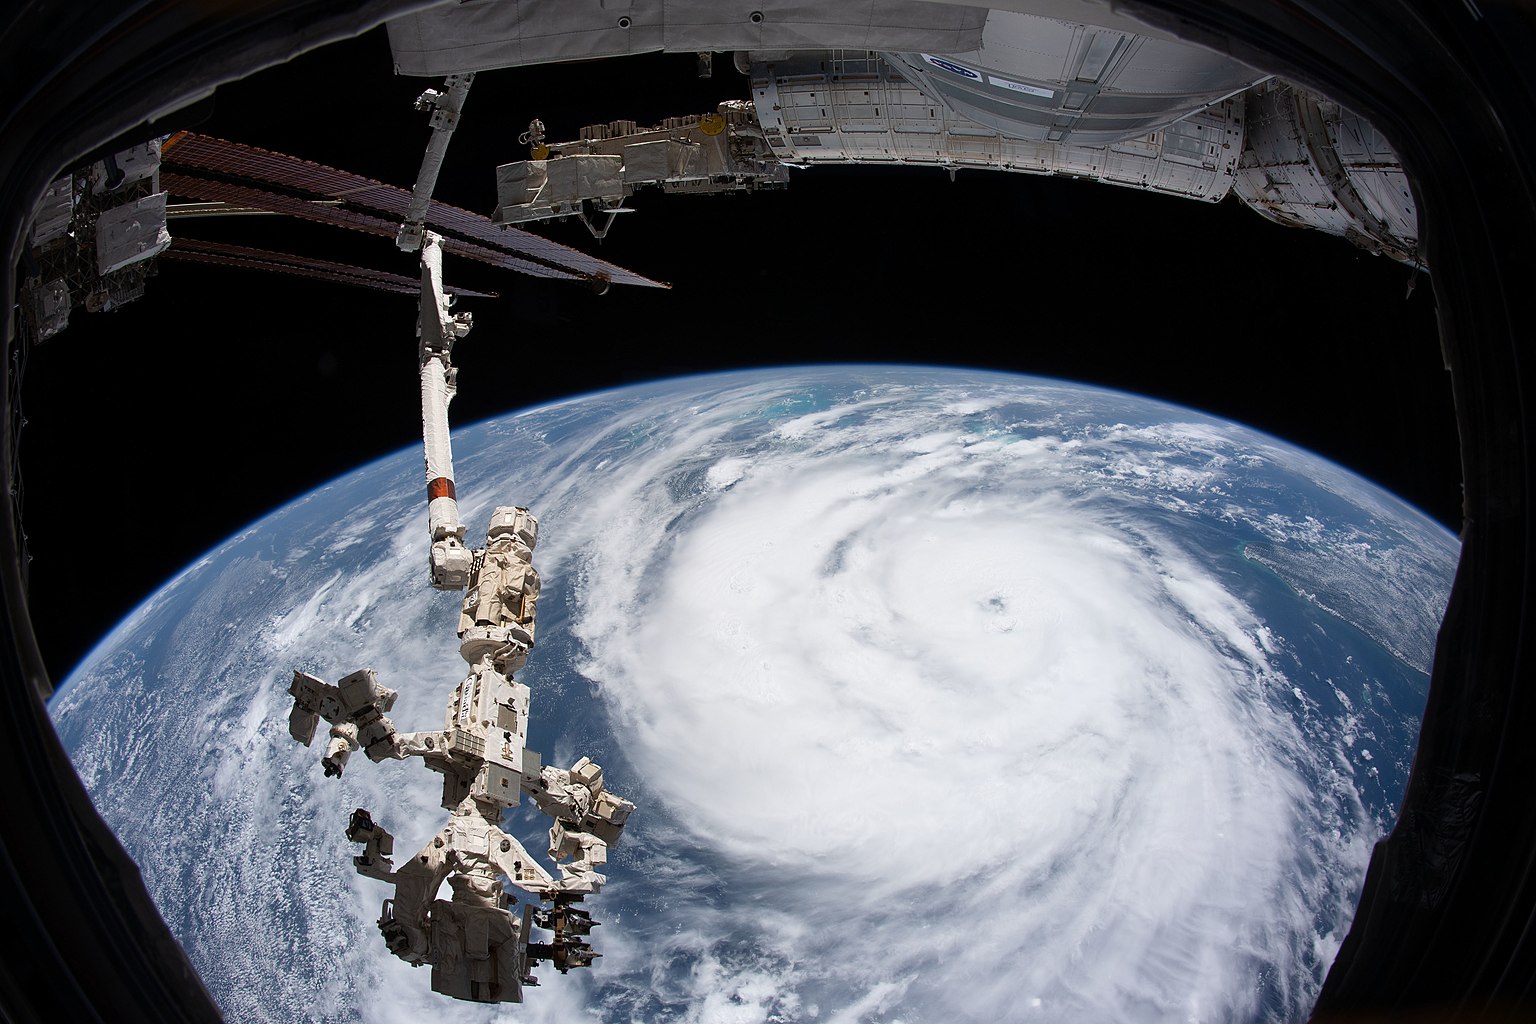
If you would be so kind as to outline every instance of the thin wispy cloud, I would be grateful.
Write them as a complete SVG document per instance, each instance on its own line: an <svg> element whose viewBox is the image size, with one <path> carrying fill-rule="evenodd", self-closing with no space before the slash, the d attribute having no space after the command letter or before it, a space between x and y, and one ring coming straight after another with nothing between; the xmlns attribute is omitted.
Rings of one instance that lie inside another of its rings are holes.
<svg viewBox="0 0 1536 1024"><path fill-rule="evenodd" d="M1451 539L1336 469L1243 429L1119 396L992 375L873 369L711 378L581 400L466 430L455 440L464 518L474 529L497 503L529 503L541 517L541 641L523 677L533 688L533 741L550 759L592 751L640 808L594 907L603 958L591 973L549 974L521 1008L453 1007L462 1019L610 1021L1229 1020L1303 1016L1346 926L1371 844L1391 821L1390 778L1412 750L1413 700L1353 661L1320 659L1317 622L1375 638L1407 680L1428 624L1373 617L1370 594L1417 593L1417 618L1438 616L1456 552ZM415 764L353 762L338 784L286 735L287 677L294 667L332 678L367 665L402 694L392 717L404 728L434 728L457 677L456 599L423 586L426 546L417 454L409 452L312 495L214 552L126 623L67 686L54 711L87 785L140 864L162 910L229 1014L242 1019L405 1021L440 1011L426 978L387 955L372 923L388 887L353 875L342 827L352 806L370 807L408 855L440 826L438 778ZM1280 486L1306 487L1338 507L1298 507ZM508 826L538 847L536 816L519 811Z"/></svg>

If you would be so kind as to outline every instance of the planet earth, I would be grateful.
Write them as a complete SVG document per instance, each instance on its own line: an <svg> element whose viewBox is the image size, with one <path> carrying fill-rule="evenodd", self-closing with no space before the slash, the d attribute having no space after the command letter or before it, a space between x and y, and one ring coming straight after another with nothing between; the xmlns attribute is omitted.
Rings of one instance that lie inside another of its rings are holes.
<svg viewBox="0 0 1536 1024"><path fill-rule="evenodd" d="M562 401L456 431L456 472L472 544L497 504L529 505L541 519L539 644L519 678L533 689L529 745L554 764L589 755L637 809L594 899L596 966L562 975L545 965L522 1006L460 1004L429 992L429 977L390 956L374 925L389 887L354 873L343 831L352 808L367 807L409 856L443 824L439 779L418 762L353 762L338 781L287 734L288 683L295 668L332 680L366 666L401 694L391 716L401 729L435 729L462 670L455 632L460 598L427 587L427 534L419 448L362 467L260 520L190 565L118 626L62 685L50 711L81 778L141 871L160 911L229 1019L244 1021L883 1021L1282 1021L1304 1017L1350 924L1372 845L1392 827L1417 740L1433 646L1459 552L1455 538L1416 509L1335 464L1241 425L1127 394L1028 377L936 368L854 366L767 370L667 381ZM527 805L509 811L503 826L537 851L546 823Z"/></svg>

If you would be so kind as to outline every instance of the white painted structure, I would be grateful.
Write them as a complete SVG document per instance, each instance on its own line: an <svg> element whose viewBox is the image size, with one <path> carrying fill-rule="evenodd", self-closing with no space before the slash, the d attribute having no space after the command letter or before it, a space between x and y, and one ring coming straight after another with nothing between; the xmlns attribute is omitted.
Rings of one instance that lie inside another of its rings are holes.
<svg viewBox="0 0 1536 1024"><path fill-rule="evenodd" d="M398 72L444 74L645 52L735 51L736 66L751 76L751 103L731 98L711 112L671 118L653 127L620 120L591 126L569 143L536 144L533 158L498 167L499 223L578 216L600 236L636 189L737 191L785 184L784 167L842 164L918 165L1066 176L1212 202L1233 194L1271 220L1343 236L1364 248L1418 265L1417 215L1401 164L1376 130L1333 102L1129 19L1094 0L1024 0L1004 10L953 3L833 1L821 4L695 0L596 0L558 5L488 0L430 8L390 23L390 37ZM701 134L718 119L726 121L719 135Z"/></svg>
<svg viewBox="0 0 1536 1024"><path fill-rule="evenodd" d="M618 841L634 804L605 788L601 767L584 756L567 770L545 765L525 746L532 691L512 675L524 667L534 644L540 577L531 560L539 523L525 507L501 507L492 512L483 549L465 549L453 484L447 409L455 384L448 350L471 327L467 315L450 315L442 287L440 238L426 231L421 249L422 289L419 319L424 438L428 483L432 586L466 592L458 625L461 655L469 670L447 696L441 730L401 733L387 716L397 697L370 669L354 671L333 684L296 670L291 683L290 735L310 746L322 718L332 726L321 763L326 776L340 777L352 753L361 748L371 761L420 757L428 768L442 775L442 806L452 812L448 822L417 855L395 868L393 835L361 807L351 815L346 836L364 847L353 863L359 873L394 885L394 896L384 900L378 926L390 951L411 965L431 965L433 990L456 998L481 1002L518 1002L537 962L548 960L561 972L590 965L597 955L585 940L595 922L575 904L602 888L608 847ZM547 848L558 878L500 827L501 812L517 805L524 793L552 820ZM514 915L507 884L527 893L523 908ZM548 941L534 941L534 927L554 933ZM436 898L445 880L453 893L450 901Z"/></svg>

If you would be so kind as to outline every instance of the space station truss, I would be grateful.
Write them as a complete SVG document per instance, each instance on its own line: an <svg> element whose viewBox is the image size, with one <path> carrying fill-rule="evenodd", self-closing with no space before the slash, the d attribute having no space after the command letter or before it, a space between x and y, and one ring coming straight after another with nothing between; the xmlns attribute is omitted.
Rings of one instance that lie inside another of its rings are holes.
<svg viewBox="0 0 1536 1024"><path fill-rule="evenodd" d="M725 101L713 113L666 118L661 124L644 128L632 121L620 120L583 127L578 140L536 148L544 156L500 165L496 175L498 203L494 216L496 223L516 223L575 215L587 222L590 211L617 210L637 189L653 187L669 193L719 194L785 187L789 179L788 169L766 146L751 102Z"/></svg>
<svg viewBox="0 0 1536 1024"><path fill-rule="evenodd" d="M163 146L162 187L180 197L261 209L394 239L410 208L411 193L405 189L291 156L191 132L183 132L169 138ZM433 202L425 226L442 236L446 252L540 278L578 282L665 287L662 283L539 236L513 228L498 227L487 218L441 202Z"/></svg>

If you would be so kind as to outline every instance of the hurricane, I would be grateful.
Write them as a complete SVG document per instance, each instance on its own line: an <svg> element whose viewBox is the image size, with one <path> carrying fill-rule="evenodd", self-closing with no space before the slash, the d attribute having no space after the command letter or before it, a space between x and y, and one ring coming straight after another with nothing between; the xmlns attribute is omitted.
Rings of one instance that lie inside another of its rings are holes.
<svg viewBox="0 0 1536 1024"><path fill-rule="evenodd" d="M1284 1021L1305 1017L1349 925L1372 844L1391 828L1413 753L1434 633L1456 563L1455 539L1415 510L1343 469L1243 426L1133 396L1019 376L926 368L830 367L684 379L573 399L461 430L455 440L461 513L473 532L497 505L526 504L541 517L539 642L520 678L533 690L529 742L551 764L593 755L611 785L640 805L608 865L609 886L590 902L601 959L592 970L547 975L516 1009L452 1008L467 1019L718 1022L1123 1021ZM220 1006L239 1019L407 1021L443 1009L422 975L389 957L373 926L387 887L353 874L343 826L352 807L369 807L409 856L442 822L436 777L414 765L357 763L336 781L286 735L287 678L296 667L330 679L369 666L401 694L392 716L402 728L432 728L456 669L457 597L428 590L419 452L408 450L306 495L207 554L121 624L66 683L52 713L77 767ZM537 815L521 807L503 825L538 849Z"/></svg>
<svg viewBox="0 0 1536 1024"><path fill-rule="evenodd" d="M921 1006L924 1018L1002 1019L1028 1008L1106 1020L1248 1018L1266 1006L1286 1017L1303 1015L1338 918L1319 917L1308 892L1359 872L1363 808L1332 781L1337 750L1312 747L1288 710L1297 700L1269 656L1277 642L1254 611L1184 550L1171 529L1150 529L1096 482L1108 476L1149 480L1162 471L1156 458L1127 462L1126 441L1168 444L1168 430L1053 434L1049 404L1020 408L1015 396L938 405L909 401L896 389L787 420L743 450L735 419L682 410L665 451L670 473L639 459L611 472L587 515L611 528L583 540L582 588L573 629L595 655L581 667L613 703L639 768L703 842L785 884L754 943L794 951L781 968L840 989L875 979L864 1012ZM1222 448L1216 428L1188 424L1180 444ZM1180 482L1220 486L1220 458Z"/></svg>

